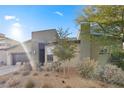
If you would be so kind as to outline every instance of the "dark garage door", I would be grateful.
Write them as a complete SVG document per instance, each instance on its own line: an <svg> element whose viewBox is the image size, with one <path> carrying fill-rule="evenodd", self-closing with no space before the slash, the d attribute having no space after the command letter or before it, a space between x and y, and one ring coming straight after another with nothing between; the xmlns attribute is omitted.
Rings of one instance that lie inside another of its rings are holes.
<svg viewBox="0 0 124 93"><path fill-rule="evenodd" d="M12 55L12 65L16 65L17 62L29 62L29 60L26 54L27 53L15 53L13 54Z"/></svg>

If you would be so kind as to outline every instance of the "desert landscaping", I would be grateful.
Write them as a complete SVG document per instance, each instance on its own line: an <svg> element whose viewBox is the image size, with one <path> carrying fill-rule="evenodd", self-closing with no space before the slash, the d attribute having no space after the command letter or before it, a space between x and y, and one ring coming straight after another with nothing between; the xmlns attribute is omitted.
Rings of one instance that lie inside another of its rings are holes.
<svg viewBox="0 0 124 93"><path fill-rule="evenodd" d="M47 18L49 22L45 25L50 25L50 29L49 27L38 30L36 28L31 31L27 29L22 35L20 32L23 29L19 22L17 24L17 18L10 15L5 16L4 20L8 20L8 17L13 19L16 22L12 25L11 34L16 37L12 39L8 37L7 33L3 34L5 32L0 33L0 87L3 88L123 88L124 86L124 6L98 6L92 5L94 6L83 6L85 7L79 6L82 8L82 12L76 17L71 16L76 14L73 10L78 6L38 6L40 7L32 6L32 9L37 10L48 8L48 10L52 8L61 8L66 10L71 9L65 13L69 14L67 18L60 12L54 12L53 14L49 14L50 12L42 13L46 15L44 23L46 23ZM72 34L68 27L66 29L60 26L57 30L56 24L60 23L65 25L71 24L71 27L76 28L72 26L72 22L74 24L76 23L79 27L74 30L72 28ZM43 17L39 17L35 24L34 19L30 22L28 20L21 23L27 22L31 23L34 27L40 24L38 28L43 27L41 22ZM41 11L33 11L32 14L39 13L37 14L42 14ZM13 6L13 10L16 8L21 9L19 6ZM23 6L29 11L30 7ZM60 18L56 19L55 15L65 19ZM54 23L55 20L52 21L54 18L59 21ZM30 21L33 16L35 20L37 17L32 15ZM23 36L25 36L26 41L23 40ZM70 17L72 21L68 23ZM53 25L51 30L51 21L54 26ZM30 33L30 38L24 35L29 35ZM49 18L48 15L54 16ZM24 10L22 7L22 15ZM70 15L70 12L70 11L74 13ZM26 19L30 16L25 16ZM11 6L9 6L8 10ZM24 14L28 12L24 12ZM63 21L63 23L60 22Z"/></svg>
<svg viewBox="0 0 124 93"><path fill-rule="evenodd" d="M3 88L7 87L10 88L106 88L119 87L119 86L111 84L107 84L107 83L101 81L88 79L84 78L81 77L76 68L70 68L70 70L68 74L63 75L63 72L56 72L45 70L45 69L41 71L31 71L23 68L23 70L21 67L21 69L12 73L6 75L0 76L0 87Z"/></svg>

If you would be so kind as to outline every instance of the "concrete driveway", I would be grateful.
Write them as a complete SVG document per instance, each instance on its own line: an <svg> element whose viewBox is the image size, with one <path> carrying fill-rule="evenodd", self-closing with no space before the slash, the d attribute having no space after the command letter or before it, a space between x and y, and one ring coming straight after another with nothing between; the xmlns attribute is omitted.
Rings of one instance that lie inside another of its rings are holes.
<svg viewBox="0 0 124 93"><path fill-rule="evenodd" d="M3 75L8 74L15 71L19 70L20 66L2 66L4 67L0 67L0 76Z"/></svg>

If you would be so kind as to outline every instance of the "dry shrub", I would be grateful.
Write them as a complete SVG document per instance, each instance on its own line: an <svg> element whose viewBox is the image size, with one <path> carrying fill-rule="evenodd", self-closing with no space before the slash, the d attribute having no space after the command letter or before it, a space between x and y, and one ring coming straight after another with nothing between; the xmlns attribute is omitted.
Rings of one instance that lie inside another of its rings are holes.
<svg viewBox="0 0 124 93"><path fill-rule="evenodd" d="M6 83L7 87L14 87L20 83L20 81L16 79L9 79Z"/></svg>
<svg viewBox="0 0 124 93"><path fill-rule="evenodd" d="M29 71L24 71L23 73L22 71L22 76L26 76L31 74L30 73Z"/></svg>
<svg viewBox="0 0 124 93"><path fill-rule="evenodd" d="M32 80L28 80L26 84L25 83L25 88L34 88L35 86L34 82Z"/></svg>
<svg viewBox="0 0 124 93"><path fill-rule="evenodd" d="M99 75L100 80L104 81L108 83L112 83L120 85L123 85L124 87L124 73L121 68L119 68L115 65L110 64L106 64L106 65L100 68L99 67L98 73L98 77Z"/></svg>
<svg viewBox="0 0 124 93"><path fill-rule="evenodd" d="M65 88L73 88L69 85L66 85Z"/></svg>
<svg viewBox="0 0 124 93"><path fill-rule="evenodd" d="M93 61L95 60L90 60L89 58L87 59L86 59L81 63L79 63L78 67L80 75L83 77L88 78L94 78L95 77L95 73L97 66L97 62Z"/></svg>
<svg viewBox="0 0 124 93"><path fill-rule="evenodd" d="M49 74L47 73L45 74L43 75L45 76L49 76Z"/></svg>
<svg viewBox="0 0 124 93"><path fill-rule="evenodd" d="M0 84L2 84L6 83L6 80L0 80Z"/></svg>
<svg viewBox="0 0 124 93"><path fill-rule="evenodd" d="M29 64L31 63L26 63L22 65L21 70L22 71L31 71L32 69L31 65Z"/></svg>
<svg viewBox="0 0 124 93"><path fill-rule="evenodd" d="M47 71L55 71L59 72L62 71L61 66L61 62L55 61L57 62L53 62L48 66L47 67Z"/></svg>
<svg viewBox="0 0 124 93"><path fill-rule="evenodd" d="M9 79L11 77L6 76L2 76L1 78L0 76L0 84L2 84L6 83Z"/></svg>
<svg viewBox="0 0 124 93"><path fill-rule="evenodd" d="M18 72L14 72L13 75L18 75L20 73Z"/></svg>
<svg viewBox="0 0 124 93"><path fill-rule="evenodd" d="M56 73L55 77L59 77L58 73L57 75Z"/></svg>
<svg viewBox="0 0 124 93"><path fill-rule="evenodd" d="M43 88L52 88L53 86L51 84L45 83L44 84L42 87Z"/></svg>
<svg viewBox="0 0 124 93"><path fill-rule="evenodd" d="M33 72L33 76L38 76L38 73L36 71L34 74Z"/></svg>

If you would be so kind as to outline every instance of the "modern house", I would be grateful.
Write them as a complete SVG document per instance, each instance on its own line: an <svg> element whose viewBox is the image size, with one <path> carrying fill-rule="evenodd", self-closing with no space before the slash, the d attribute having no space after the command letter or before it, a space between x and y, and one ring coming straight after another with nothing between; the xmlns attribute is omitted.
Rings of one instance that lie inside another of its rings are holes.
<svg viewBox="0 0 124 93"><path fill-rule="evenodd" d="M56 44L56 40L58 35L56 29L47 29L49 30L45 30L32 32L32 36L31 40L26 41L22 43L20 43L14 40L10 39L6 37L2 34L0 34L0 62L9 65L14 65L19 64L23 62L30 62L32 66L37 67L35 66L42 65L46 65L52 62L58 61L56 55L55 57L52 50L53 50ZM94 43L96 42L90 42L82 39L81 37L82 31L83 33L82 28L79 34L77 39L72 41L76 42L77 46L77 51L74 58L72 59L71 60L71 65L74 66L80 61L81 61L86 58L88 58L93 59L97 61L101 60L105 62L102 63L105 63L108 59L109 57L107 53L102 54L98 53L100 52L100 50L99 46ZM67 61L66 63L68 63Z"/></svg>
<svg viewBox="0 0 124 93"><path fill-rule="evenodd" d="M50 30L45 30L32 32L32 36L31 40L26 41L22 43L19 43L19 44L8 48L7 51L8 56L7 57L8 61L7 59L7 64L10 65L14 65L19 63L20 62L30 62L32 66L36 67L36 65L44 65L50 62L55 61L55 58L53 54L52 50L55 46L54 42L55 43L56 42L57 34L56 29L48 29Z"/></svg>

